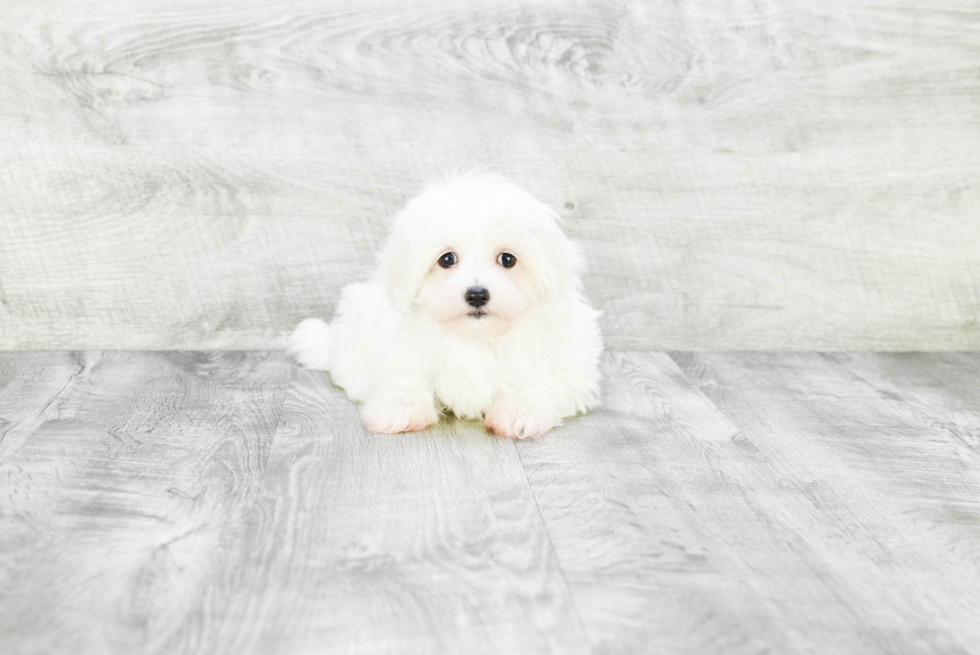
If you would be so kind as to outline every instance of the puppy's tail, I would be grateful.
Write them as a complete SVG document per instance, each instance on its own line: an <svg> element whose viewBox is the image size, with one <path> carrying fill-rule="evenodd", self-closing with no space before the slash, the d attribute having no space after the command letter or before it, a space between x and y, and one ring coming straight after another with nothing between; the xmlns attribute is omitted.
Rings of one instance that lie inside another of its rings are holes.
<svg viewBox="0 0 980 655"><path fill-rule="evenodd" d="M307 318L299 323L289 338L287 351L298 363L307 368L316 370L329 371L332 365L332 327L321 319L313 318Z"/></svg>

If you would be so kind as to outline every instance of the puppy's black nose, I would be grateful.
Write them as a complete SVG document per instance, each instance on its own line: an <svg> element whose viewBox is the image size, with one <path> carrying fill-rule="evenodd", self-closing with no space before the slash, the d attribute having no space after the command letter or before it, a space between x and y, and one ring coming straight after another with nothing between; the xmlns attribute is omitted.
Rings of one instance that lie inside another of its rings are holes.
<svg viewBox="0 0 980 655"><path fill-rule="evenodd" d="M468 304L476 308L482 307L484 305L489 301L489 292L486 288L480 287L470 287L465 293L465 299Z"/></svg>

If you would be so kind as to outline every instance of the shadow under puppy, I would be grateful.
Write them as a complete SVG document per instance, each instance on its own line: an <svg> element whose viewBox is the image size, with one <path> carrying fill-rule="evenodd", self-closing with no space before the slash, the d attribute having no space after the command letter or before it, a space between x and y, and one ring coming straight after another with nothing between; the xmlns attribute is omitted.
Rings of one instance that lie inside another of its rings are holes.
<svg viewBox="0 0 980 655"><path fill-rule="evenodd" d="M543 434L567 418L597 405L599 398L598 362L602 347L596 311L585 301L578 276L580 256L560 229L555 212L501 176L483 172L454 173L429 186L397 215L380 259L380 267L370 281L346 286L331 324L313 318L302 321L290 337L289 352L305 367L331 372L333 380L352 399L364 403L361 414L368 430L379 433L418 431L436 422L445 409L464 419L482 419L489 430L502 437L529 438Z"/></svg>

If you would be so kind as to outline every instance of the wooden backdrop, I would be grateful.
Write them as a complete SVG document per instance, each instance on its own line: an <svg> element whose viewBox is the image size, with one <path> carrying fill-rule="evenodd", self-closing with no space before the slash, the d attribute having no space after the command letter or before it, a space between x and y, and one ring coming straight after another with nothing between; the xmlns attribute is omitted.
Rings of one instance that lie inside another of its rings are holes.
<svg viewBox="0 0 980 655"><path fill-rule="evenodd" d="M980 18L977 0L721 0L556 2L299 0L4 0L0 13L0 348L270 348L303 316L329 315L342 285L368 275L390 215L429 178L457 165L475 163L500 170L561 211L569 233L588 245L588 293L601 310L609 347L643 349L977 349L980 345Z"/></svg>

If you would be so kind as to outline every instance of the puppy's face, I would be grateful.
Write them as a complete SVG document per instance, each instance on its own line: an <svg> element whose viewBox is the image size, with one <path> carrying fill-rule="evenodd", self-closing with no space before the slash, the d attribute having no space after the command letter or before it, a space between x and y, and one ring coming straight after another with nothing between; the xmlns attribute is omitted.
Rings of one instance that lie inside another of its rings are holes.
<svg viewBox="0 0 980 655"><path fill-rule="evenodd" d="M443 248L425 276L416 299L416 304L424 308L436 321L462 333L475 337L492 337L503 333L524 314L529 304L535 302L536 296L530 270L517 255L521 250L518 243L514 244L505 239L473 239L468 243L458 241Z"/></svg>
<svg viewBox="0 0 980 655"><path fill-rule="evenodd" d="M505 333L536 304L547 302L558 294L574 273L576 258L573 248L558 228L554 212L502 178L485 174L467 174L428 188L398 215L382 259L385 280L391 302L401 313L426 312L433 320L464 335L476 338L491 338Z"/></svg>

